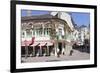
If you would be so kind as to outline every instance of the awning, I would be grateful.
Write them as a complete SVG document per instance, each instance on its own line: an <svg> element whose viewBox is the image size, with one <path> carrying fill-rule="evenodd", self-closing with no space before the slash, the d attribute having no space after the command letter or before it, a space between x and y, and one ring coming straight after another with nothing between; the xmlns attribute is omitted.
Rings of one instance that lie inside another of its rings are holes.
<svg viewBox="0 0 100 73"><path fill-rule="evenodd" d="M21 46L26 46L27 44L27 46L32 42L30 41L22 41L21 44Z"/></svg>
<svg viewBox="0 0 100 73"><path fill-rule="evenodd" d="M50 42L46 44L48 45L46 46L52 46L54 44Z"/></svg>
<svg viewBox="0 0 100 73"><path fill-rule="evenodd" d="M36 46L40 43L33 43L35 44L31 45L32 46Z"/></svg>
<svg viewBox="0 0 100 73"><path fill-rule="evenodd" d="M25 46L24 42L21 42L21 46Z"/></svg>
<svg viewBox="0 0 100 73"><path fill-rule="evenodd" d="M38 42L36 42L31 45L30 46L36 46L40 43ZM24 40L22 43L21 41L21 46L26 46ZM27 46L29 46L29 45L31 42L32 41L27 41Z"/></svg>
<svg viewBox="0 0 100 73"><path fill-rule="evenodd" d="M45 43L40 43L39 46L45 46L47 44Z"/></svg>
<svg viewBox="0 0 100 73"><path fill-rule="evenodd" d="M36 45L41 46L52 46L53 44L53 42L35 42L31 45L29 46L38 46ZM21 41L21 46L26 46L25 44L26 42L28 47L31 42L32 41L26 41L28 42L23 41L22 43Z"/></svg>

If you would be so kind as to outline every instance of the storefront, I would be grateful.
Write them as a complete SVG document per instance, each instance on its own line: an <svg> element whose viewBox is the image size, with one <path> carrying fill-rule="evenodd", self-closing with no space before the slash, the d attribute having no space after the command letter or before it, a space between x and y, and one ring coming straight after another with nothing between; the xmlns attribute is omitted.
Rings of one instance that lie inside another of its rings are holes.
<svg viewBox="0 0 100 73"><path fill-rule="evenodd" d="M55 52L52 51L54 51L53 47L54 49L54 45L53 42L47 42L43 41L45 42L37 41L35 42L33 42L35 43L29 46L26 45L26 47L24 42L23 45L21 47L21 56L23 57L28 56L29 57L42 56L48 56L52 55L50 54Z"/></svg>
<svg viewBox="0 0 100 73"><path fill-rule="evenodd" d="M67 49L68 53L70 50L68 47L70 46L71 48L71 45L68 45L71 43L71 39L70 39L72 35L71 36L72 31L68 24L65 20L61 19L56 16L57 17L50 15L42 15L41 18L38 18L38 16L26 17L22 17L21 21L22 23L22 31L21 35L22 33L21 44L22 42L21 47L21 55L24 56L50 56L52 55L57 56L58 52L59 54L63 54L63 55L67 53L65 50ZM32 41L32 39L31 41L32 37L35 37L34 42L33 44L29 45ZM29 43L25 43L25 39L27 42Z"/></svg>

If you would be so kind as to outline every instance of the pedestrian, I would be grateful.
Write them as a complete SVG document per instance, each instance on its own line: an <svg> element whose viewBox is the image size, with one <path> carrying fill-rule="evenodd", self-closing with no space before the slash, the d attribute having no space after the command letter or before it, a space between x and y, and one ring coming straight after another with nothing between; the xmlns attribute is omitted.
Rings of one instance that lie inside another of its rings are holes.
<svg viewBox="0 0 100 73"><path fill-rule="evenodd" d="M70 54L69 55L71 56L73 52L73 50L70 50Z"/></svg>
<svg viewBox="0 0 100 73"><path fill-rule="evenodd" d="M61 50L57 49L57 57L60 57L60 51Z"/></svg>

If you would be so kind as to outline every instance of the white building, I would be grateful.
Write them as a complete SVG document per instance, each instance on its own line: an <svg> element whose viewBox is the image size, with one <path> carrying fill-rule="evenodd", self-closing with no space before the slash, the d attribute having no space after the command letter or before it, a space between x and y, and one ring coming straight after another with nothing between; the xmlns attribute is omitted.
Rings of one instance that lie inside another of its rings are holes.
<svg viewBox="0 0 100 73"><path fill-rule="evenodd" d="M26 56L42 55L40 56L47 55L53 55L57 56L58 52L60 54L65 54L65 55L69 54L72 49L72 42L71 42L73 39L73 34L72 34L74 29L73 25L71 21L70 15L64 12L51 12L51 14L42 15L38 16L29 16L21 17L21 25L22 23L21 28L22 30L21 35L22 33L21 43L21 48L22 46L21 50L22 50L21 52L22 56L28 55ZM34 38L34 42L32 45L28 45L33 41L31 40L34 36L35 40Z"/></svg>
<svg viewBox="0 0 100 73"><path fill-rule="evenodd" d="M78 35L78 43L81 45L83 45L86 39L89 40L90 38L90 32L89 28L83 25L79 28L78 32L79 30Z"/></svg>

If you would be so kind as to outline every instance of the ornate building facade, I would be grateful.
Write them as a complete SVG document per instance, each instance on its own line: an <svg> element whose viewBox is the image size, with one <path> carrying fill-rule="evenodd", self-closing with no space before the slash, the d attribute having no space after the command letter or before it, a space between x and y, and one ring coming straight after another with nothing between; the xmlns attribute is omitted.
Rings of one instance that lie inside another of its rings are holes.
<svg viewBox="0 0 100 73"><path fill-rule="evenodd" d="M54 55L57 56L57 54L69 55L69 54L72 49L72 45L73 35L72 36L73 31L74 27L73 29L73 24L71 22L70 15L66 13L66 16L64 12L54 12L53 14L53 12L50 14L41 15L35 16L27 16L21 17L21 56L48 56ZM30 44L33 40L35 42L33 43L30 45ZM34 40L31 39L34 38Z"/></svg>

